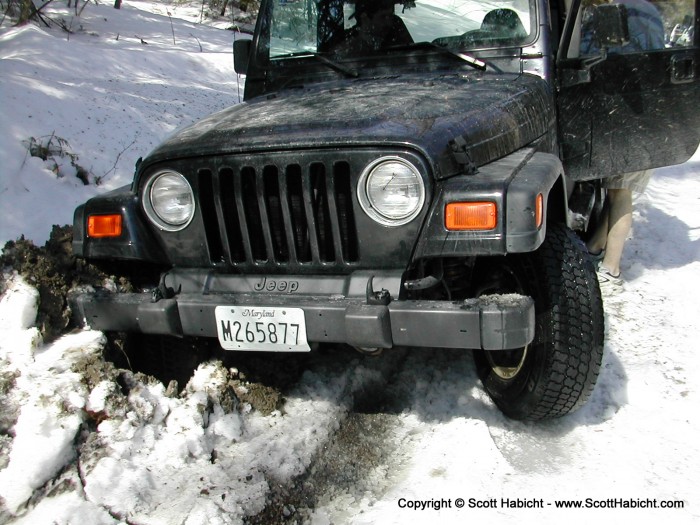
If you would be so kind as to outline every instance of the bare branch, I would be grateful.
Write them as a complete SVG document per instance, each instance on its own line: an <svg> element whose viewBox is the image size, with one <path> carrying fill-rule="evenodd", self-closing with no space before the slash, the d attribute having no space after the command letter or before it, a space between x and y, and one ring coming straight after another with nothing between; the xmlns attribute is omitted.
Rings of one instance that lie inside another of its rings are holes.
<svg viewBox="0 0 700 525"><path fill-rule="evenodd" d="M203 52L203 49L200 41L194 34L190 33L190 37L191 35L197 42L199 46L200 52Z"/></svg>
<svg viewBox="0 0 700 525"><path fill-rule="evenodd" d="M134 139L131 143L126 146L121 152L119 152L111 169L106 172L105 173L102 177L98 177L100 182L104 179L110 174L116 170L116 167L123 153L125 153L129 148L135 144L137 139Z"/></svg>

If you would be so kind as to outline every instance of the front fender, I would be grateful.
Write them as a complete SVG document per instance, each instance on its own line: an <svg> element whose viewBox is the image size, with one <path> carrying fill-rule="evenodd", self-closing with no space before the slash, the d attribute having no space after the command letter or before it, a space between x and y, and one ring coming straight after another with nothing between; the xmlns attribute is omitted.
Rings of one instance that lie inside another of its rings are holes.
<svg viewBox="0 0 700 525"><path fill-rule="evenodd" d="M133 260L161 264L167 264L168 260L153 234L147 220L141 212L137 196L131 191L130 186L125 186L88 200L85 204L77 207L74 213L73 240L73 252L76 256L88 259L123 260ZM92 238L87 235L87 220L90 215L113 214L121 214L123 227L121 236L112 238Z"/></svg>
<svg viewBox="0 0 700 525"><path fill-rule="evenodd" d="M563 173L561 162L555 155L538 152L531 148L527 148L484 166L474 175L460 175L441 182L436 189L436 194L414 254L414 259L467 256L499 255L535 251L543 241L546 233L546 213L549 194L556 181ZM445 226L445 206L451 202L473 202L486 201L495 203L497 207L497 223L495 229L482 231L448 231ZM536 224L536 200L538 193L543 195L543 220L541 226Z"/></svg>

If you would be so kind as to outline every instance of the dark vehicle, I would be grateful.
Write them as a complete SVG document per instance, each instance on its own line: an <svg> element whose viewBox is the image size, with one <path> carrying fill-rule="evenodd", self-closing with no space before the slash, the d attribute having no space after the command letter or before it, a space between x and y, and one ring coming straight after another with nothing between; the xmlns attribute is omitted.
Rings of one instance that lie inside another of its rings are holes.
<svg viewBox="0 0 700 525"><path fill-rule="evenodd" d="M320 343L345 343L367 353L402 346L472 350L482 383L498 407L511 418L534 420L564 415L582 405L593 391L603 355L604 316L595 270L581 241L598 220L604 196L599 180L612 174L685 162L700 142L700 41L669 40L675 26L699 25L699 2L676 0L655 4L669 33L659 48L630 52L632 7L621 4L590 5L542 0L387 0L263 0L254 37L234 43L236 71L246 74L245 101L178 132L138 163L133 184L89 201L75 210L74 253L93 262L120 260L132 264L135 274L147 263L160 269L160 274L143 292L118 294L100 291L75 297L74 310L85 323L101 330L216 338L225 350L306 352ZM598 51L582 53L582 40Z"/></svg>

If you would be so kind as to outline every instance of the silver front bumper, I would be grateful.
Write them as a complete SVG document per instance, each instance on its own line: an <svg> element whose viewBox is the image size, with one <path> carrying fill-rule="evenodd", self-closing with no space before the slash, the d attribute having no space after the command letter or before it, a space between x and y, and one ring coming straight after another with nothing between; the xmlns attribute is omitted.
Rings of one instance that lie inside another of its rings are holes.
<svg viewBox="0 0 700 525"><path fill-rule="evenodd" d="M109 293L83 293L71 297L71 306L78 321L98 330L209 337L218 337L214 311L217 306L286 307L303 308L308 342L346 343L358 347L389 348L399 346L497 350L518 348L529 344L534 337L535 325L534 301L529 297L513 294L502 296L488 296L461 301L392 300L385 304L370 304L364 292L368 274L334 277L298 277L270 278L246 276L227 276L182 271L169 273L165 282L172 296L155 300L152 293L113 294ZM376 276L374 282L377 287L388 291L391 297L398 296L396 276L388 273Z"/></svg>

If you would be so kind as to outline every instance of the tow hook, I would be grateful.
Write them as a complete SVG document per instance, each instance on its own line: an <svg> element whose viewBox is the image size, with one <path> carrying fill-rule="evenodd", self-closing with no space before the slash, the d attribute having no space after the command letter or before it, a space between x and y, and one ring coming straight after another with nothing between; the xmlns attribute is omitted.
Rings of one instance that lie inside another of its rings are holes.
<svg viewBox="0 0 700 525"><path fill-rule="evenodd" d="M165 273L161 275L160 281L157 287L152 290L151 301L152 303L156 303L162 299L169 299L174 297L181 289L181 284L176 292L172 287L168 287L165 283L165 281L167 274Z"/></svg>
<svg viewBox="0 0 700 525"><path fill-rule="evenodd" d="M373 284L374 274L369 279L367 283L366 290L366 300L368 305L388 305L392 299L389 291L383 288L378 291L374 291Z"/></svg>

